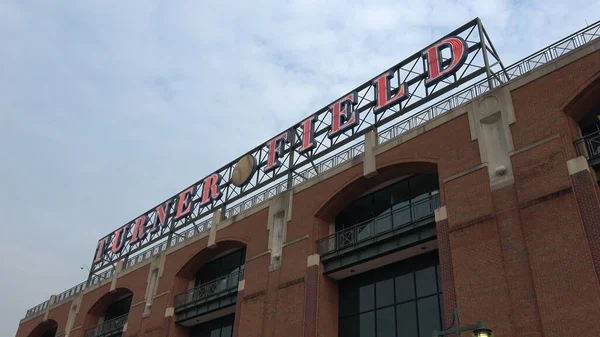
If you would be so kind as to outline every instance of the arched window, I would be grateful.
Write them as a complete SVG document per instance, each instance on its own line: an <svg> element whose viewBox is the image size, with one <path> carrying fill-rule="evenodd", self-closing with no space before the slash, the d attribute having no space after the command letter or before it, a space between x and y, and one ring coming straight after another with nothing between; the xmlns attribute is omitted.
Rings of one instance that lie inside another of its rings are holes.
<svg viewBox="0 0 600 337"><path fill-rule="evenodd" d="M132 302L133 294L129 289L123 288L117 288L116 290L106 294L97 301L88 312L86 320L86 325L83 337L117 337L122 335L123 329L128 320L128 316Z"/></svg>
<svg viewBox="0 0 600 337"><path fill-rule="evenodd" d="M417 174L394 182L382 188L375 188L347 205L335 218L336 246L335 253L324 257L325 271L331 266L331 276L339 279L339 337L430 337L433 330L441 330L443 319L442 287L439 272L439 259L435 244L435 225L433 213L440 205L438 175L433 174ZM416 234L426 227L428 235ZM345 265L345 259L352 262Z"/></svg>
<svg viewBox="0 0 600 337"><path fill-rule="evenodd" d="M133 296L132 294L131 294L123 298L114 302L106 309L104 317L104 321L109 321L121 316L126 315L129 313L130 308Z"/></svg>
<svg viewBox="0 0 600 337"><path fill-rule="evenodd" d="M439 193L438 178L436 174L419 174L394 183L388 186L363 196L352 202L336 216L335 222L336 232L340 233L351 228L356 228L356 234L352 234L351 243L375 236L390 230L410 226L417 226L422 219L431 217L435 208L439 207L439 198L433 198ZM338 240L339 247L343 247L351 242L346 242L349 237L342 234Z"/></svg>
<svg viewBox="0 0 600 337"><path fill-rule="evenodd" d="M178 286L174 300L175 322L180 327L185 327L190 336L230 337L236 312L237 294L240 282L243 278L246 249L245 244L237 241L228 240L215 243L216 247L203 249L188 260L181 268L177 274L179 280L178 285L187 285L187 290L183 291L183 287Z"/></svg>
<svg viewBox="0 0 600 337"><path fill-rule="evenodd" d="M28 336L29 337L55 337L57 332L58 327L58 323L52 319L48 319L38 324Z"/></svg>
<svg viewBox="0 0 600 337"><path fill-rule="evenodd" d="M195 287L232 274L242 273L245 259L245 247L231 252L229 252L208 262L197 271L195 278ZM235 280L235 286L237 286L237 280Z"/></svg>
<svg viewBox="0 0 600 337"><path fill-rule="evenodd" d="M600 157L600 105L594 108L579 121L579 124L583 138L578 143L578 150L589 159L594 159Z"/></svg>
<svg viewBox="0 0 600 337"><path fill-rule="evenodd" d="M54 326L54 328L51 328L45 331L43 335L40 337L55 337L56 335L57 330L58 326Z"/></svg>

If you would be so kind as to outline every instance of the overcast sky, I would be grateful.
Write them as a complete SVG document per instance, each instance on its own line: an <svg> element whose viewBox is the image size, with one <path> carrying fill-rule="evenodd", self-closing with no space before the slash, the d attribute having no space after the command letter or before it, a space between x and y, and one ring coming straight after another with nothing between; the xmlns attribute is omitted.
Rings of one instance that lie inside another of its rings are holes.
<svg viewBox="0 0 600 337"><path fill-rule="evenodd" d="M91 262L98 239L241 154L478 15L481 19L505 64L512 63L599 19L600 3L593 1L476 1L472 2L432 0L406 1L260 1L22 1L0 0L0 155L0 206L2 233L0 240L0 336L14 336L18 322L29 308L85 279L88 272L79 268Z"/></svg>

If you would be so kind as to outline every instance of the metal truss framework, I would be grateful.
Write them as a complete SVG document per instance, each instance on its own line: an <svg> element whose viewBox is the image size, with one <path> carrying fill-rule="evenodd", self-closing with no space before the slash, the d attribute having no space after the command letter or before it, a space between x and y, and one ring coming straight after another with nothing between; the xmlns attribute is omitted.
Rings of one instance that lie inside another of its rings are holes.
<svg viewBox="0 0 600 337"><path fill-rule="evenodd" d="M327 105L315 113L315 147L310 153L299 153L303 133L302 122L297 123L286 131L293 135L291 141L282 153L280 167L269 173L262 171L266 164L267 151L266 142L246 153L255 157L259 167L251 181L242 188L230 184L229 179L235 165L241 156L217 171L223 178L221 185L222 198L204 207L199 207L200 189L203 179L193 185L197 187L192 206L193 210L188 216L176 220L171 215L166 226L133 245L129 245L117 255L109 251L100 263L93 264L87 280L57 295L55 303L63 301L113 275L117 261L125 258L125 269L133 266L170 247L209 229L212 223L212 212L221 209L225 218L230 218L249 208L291 188L361 154L364 150L362 136L371 131L376 131L379 143L384 143L419 125L477 97L508 81L512 80L600 37L600 21L593 24L547 47L508 67L504 68L480 20L474 19L446 36L461 36L469 46L468 60L455 75L427 89L423 84L426 71L420 51L382 73L393 72L395 77L408 84L409 98L398 105L376 115L373 111L374 101L374 91L371 79L357 88L358 98L356 109L360 117L360 124L351 131L331 139L327 137L331 116ZM25 317L30 317L48 308L49 304L47 300L28 310ZM174 214L178 194L170 198L169 214ZM154 221L157 216L156 207L145 213L150 221ZM433 102L430 106L418 112L414 110L427 102ZM134 220L128 223L130 238ZM453 93L461 85L469 85L463 89ZM399 121L395 120L402 115L409 116ZM393 95L398 91L397 84L393 89ZM321 159L328 154L332 156Z"/></svg>
<svg viewBox="0 0 600 337"><path fill-rule="evenodd" d="M186 216L179 219L174 218L178 194L159 205L168 205L169 220L154 234L147 234L145 238L133 244L126 243L124 249L117 253L107 249L101 261L92 264L90 276L112 265L117 261L164 239L169 246L173 236L179 236L183 230L197 226L208 227L210 220L204 219L217 209L223 209L225 216L232 216L234 212L248 207L248 201L239 202L242 198L257 194L259 203L317 174L327 168L318 167L317 160L351 143L368 132L393 120L434 99L438 98L465 83L484 75L490 80L497 76L494 68L502 68L502 64L479 19L474 19L446 36L459 36L467 42L468 50L467 60L455 74L427 88L424 83L427 75L426 62L419 51L381 74L393 73L395 80L390 82L392 94L398 93L398 83L406 83L408 92L407 99L397 105L375 114L375 90L371 79L352 91L357 93L357 103L354 108L359 120L358 126L333 138L329 138L329 134L332 115L328 105L315 112L314 137L316 145L313 149L305 153L300 152L304 132L302 120L287 130L289 143L284 148L279 159L282 164L270 172L264 172L269 153L267 141L243 155L249 154L256 158L258 169L248 184L238 187L229 182L234 168L240 157L216 171L223 178L220 186L222 197L204 206L200 205L203 179L193 185L192 211ZM122 227L127 233L126 238L130 238L133 234L135 219ZM151 221L156 221L158 215L155 207L144 214ZM448 65L451 61L449 55L442 54L442 65ZM114 233L109 233L107 242L112 242Z"/></svg>

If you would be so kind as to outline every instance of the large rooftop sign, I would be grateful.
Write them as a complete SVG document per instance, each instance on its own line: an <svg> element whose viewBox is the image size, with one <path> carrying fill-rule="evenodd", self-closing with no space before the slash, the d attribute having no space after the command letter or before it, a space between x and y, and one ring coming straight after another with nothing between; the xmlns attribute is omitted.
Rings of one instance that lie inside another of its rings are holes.
<svg viewBox="0 0 600 337"><path fill-rule="evenodd" d="M104 269L118 260L178 233L208 217L217 209L225 210L236 202L274 184L282 184L291 189L294 178L302 176L302 170L315 165L315 161L323 156L347 146L364 134L393 120L428 102L448 93L461 85L486 75L491 82L495 75L492 69L501 63L479 20L475 19L347 93L271 139L157 205L138 217L123 225L99 240L94 256L91 273ZM396 50L402 50L401 36Z"/></svg>

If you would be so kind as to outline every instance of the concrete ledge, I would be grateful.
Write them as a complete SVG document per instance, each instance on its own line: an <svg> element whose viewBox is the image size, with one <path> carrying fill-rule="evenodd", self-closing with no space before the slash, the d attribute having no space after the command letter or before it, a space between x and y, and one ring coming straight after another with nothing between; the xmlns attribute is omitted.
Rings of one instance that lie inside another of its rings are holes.
<svg viewBox="0 0 600 337"><path fill-rule="evenodd" d="M130 307L132 308L143 304L146 303L146 300L143 300L139 302L131 305Z"/></svg>
<svg viewBox="0 0 600 337"><path fill-rule="evenodd" d="M300 242L309 238L309 235L307 234L303 236L290 241L283 244L283 247L286 247L294 244Z"/></svg>
<svg viewBox="0 0 600 337"><path fill-rule="evenodd" d="M469 174L474 172L480 169L487 167L487 163L483 163L467 170L463 171L451 176L444 179L443 178L443 183L446 183L453 180Z"/></svg>
<svg viewBox="0 0 600 337"><path fill-rule="evenodd" d="M309 255L307 259L307 267L310 267L316 265L318 266L320 262L320 258L319 254L312 254L314 255Z"/></svg>
<svg viewBox="0 0 600 337"><path fill-rule="evenodd" d="M541 140L535 142L519 149L513 151L509 153L510 157L527 151L532 149L536 147L547 143L551 141L560 137L560 135L559 134L555 134L553 135L548 137Z"/></svg>
<svg viewBox="0 0 600 337"><path fill-rule="evenodd" d="M249 262L256 259L266 255L269 255L271 252L271 250L267 250L267 251L260 253L254 256L250 257L245 261L248 262Z"/></svg>
<svg viewBox="0 0 600 337"><path fill-rule="evenodd" d="M240 280L238 284L238 291L243 291L245 288L245 280Z"/></svg>
<svg viewBox="0 0 600 337"><path fill-rule="evenodd" d="M434 211L435 221L435 222L439 222L447 219L447 210L446 206L442 206Z"/></svg>
<svg viewBox="0 0 600 337"><path fill-rule="evenodd" d="M570 175L573 175L582 171L589 171L589 166L586 158L582 156L576 158L568 160L567 163L568 171Z"/></svg>
<svg viewBox="0 0 600 337"><path fill-rule="evenodd" d="M365 138L364 146L363 169L363 176L369 178L374 176L378 173L376 169L376 157L374 153L374 149L376 148L378 140L378 134L372 130L366 134L365 133L364 140Z"/></svg>
<svg viewBox="0 0 600 337"><path fill-rule="evenodd" d="M170 307L166 308L164 317L170 317L174 316L174 307Z"/></svg>
<svg viewBox="0 0 600 337"><path fill-rule="evenodd" d="M166 291L166 292L161 293L153 296L153 300L154 299L161 297L170 293L170 291Z"/></svg>

